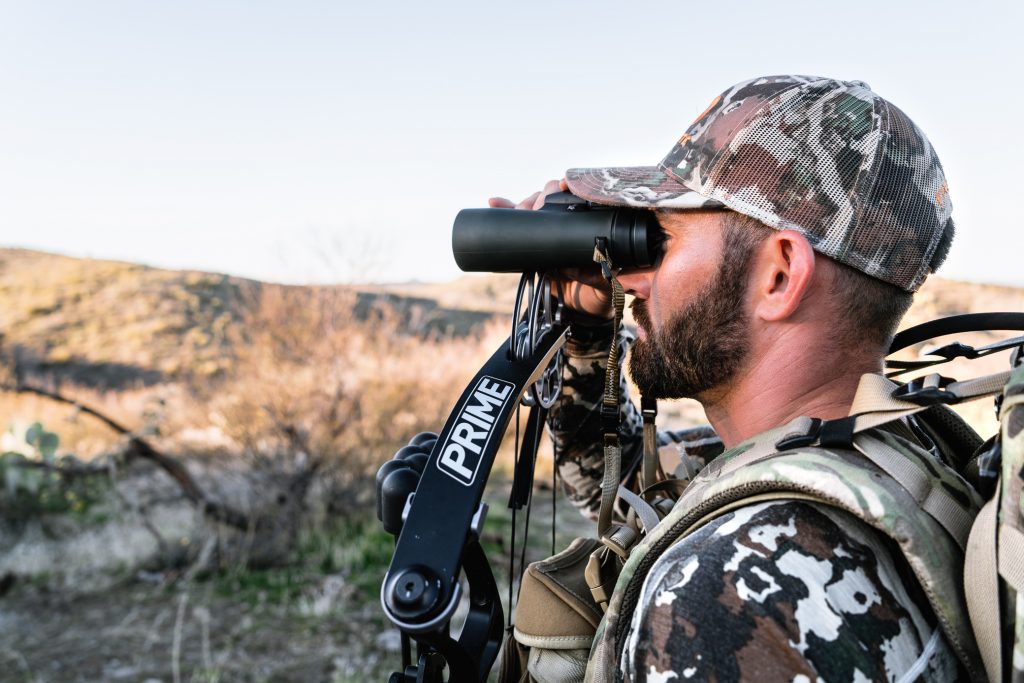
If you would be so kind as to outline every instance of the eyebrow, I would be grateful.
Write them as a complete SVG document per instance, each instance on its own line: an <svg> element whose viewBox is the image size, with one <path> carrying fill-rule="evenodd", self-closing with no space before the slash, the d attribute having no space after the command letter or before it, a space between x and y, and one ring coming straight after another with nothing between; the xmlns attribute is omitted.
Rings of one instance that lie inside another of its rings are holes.
<svg viewBox="0 0 1024 683"><path fill-rule="evenodd" d="M681 211L677 209L663 208L657 208L653 210L657 222L662 231L667 231L669 228L668 221L677 213Z"/></svg>

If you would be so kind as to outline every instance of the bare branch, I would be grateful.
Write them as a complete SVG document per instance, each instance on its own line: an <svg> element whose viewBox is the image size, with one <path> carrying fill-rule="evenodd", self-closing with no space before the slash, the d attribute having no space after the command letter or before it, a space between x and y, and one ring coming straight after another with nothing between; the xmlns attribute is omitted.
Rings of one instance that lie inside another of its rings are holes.
<svg viewBox="0 0 1024 683"><path fill-rule="evenodd" d="M181 462L162 453L144 439L108 416L89 406L59 393L25 384L12 385L0 383L0 390L18 393L28 393L45 397L60 403L74 406L80 411L97 419L105 424L118 434L128 437L128 442L125 452L128 457L137 456L153 462L175 480L186 497L194 504L200 507L207 516L219 522L243 531L251 527L252 523L249 516L227 505L209 498Z"/></svg>
<svg viewBox="0 0 1024 683"><path fill-rule="evenodd" d="M61 403L73 406L79 411L92 416L105 424L120 435L130 435L131 431L116 421L77 400L69 398L58 393L24 383L20 381L16 385L0 384L0 390L17 393L27 393L42 396Z"/></svg>

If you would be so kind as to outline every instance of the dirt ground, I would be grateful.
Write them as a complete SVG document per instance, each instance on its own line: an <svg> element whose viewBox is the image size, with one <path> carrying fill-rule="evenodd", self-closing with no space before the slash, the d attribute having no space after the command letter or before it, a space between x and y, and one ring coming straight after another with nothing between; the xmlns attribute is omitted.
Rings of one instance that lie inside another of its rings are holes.
<svg viewBox="0 0 1024 683"><path fill-rule="evenodd" d="M72 683L102 681L152 683L239 681L346 683L350 681L384 681L400 665L400 640L397 630L386 623L377 601L382 559L366 559L365 569L325 572L309 565L262 571L229 572L185 580L180 572L138 572L109 588L81 594L20 580L0 599L0 681L15 683ZM507 488L490 494L491 513L485 535L504 601L507 590L507 535L511 520L505 507ZM546 490L535 495L528 560L541 559L550 552L551 494ZM558 545L574 537L594 531L561 497L557 506Z"/></svg>
<svg viewBox="0 0 1024 683"><path fill-rule="evenodd" d="M71 682L114 681L333 681L386 680L385 659L397 646L397 637L389 636L374 602L343 600L321 615L302 605L261 600L251 603L222 592L213 582L186 582L169 588L136 580L102 593L71 598L25 589L5 599L0 614L0 680ZM322 591L345 590L343 580L328 576L320 587Z"/></svg>

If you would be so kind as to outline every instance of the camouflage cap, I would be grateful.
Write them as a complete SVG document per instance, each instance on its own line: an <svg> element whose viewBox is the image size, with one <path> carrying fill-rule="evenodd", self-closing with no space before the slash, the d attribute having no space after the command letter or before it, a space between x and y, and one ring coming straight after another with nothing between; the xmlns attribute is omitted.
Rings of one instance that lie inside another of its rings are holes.
<svg viewBox="0 0 1024 683"><path fill-rule="evenodd" d="M816 251L887 282L912 292L943 262L953 236L952 206L943 169L929 141L908 116L860 82L808 76L784 75L757 78L735 85L714 99L657 167L570 169L566 174L570 191L584 199L604 204L683 209L723 207L748 215L776 229L794 229L806 236Z"/></svg>

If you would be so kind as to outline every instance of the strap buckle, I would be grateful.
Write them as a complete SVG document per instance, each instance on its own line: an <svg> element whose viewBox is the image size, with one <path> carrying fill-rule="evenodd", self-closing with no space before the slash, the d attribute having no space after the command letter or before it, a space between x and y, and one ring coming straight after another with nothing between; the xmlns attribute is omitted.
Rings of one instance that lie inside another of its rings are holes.
<svg viewBox="0 0 1024 683"><path fill-rule="evenodd" d="M957 358L976 359L980 355L977 349L971 346L956 341L949 344L926 351L925 355L933 356L942 358L948 361Z"/></svg>
<svg viewBox="0 0 1024 683"><path fill-rule="evenodd" d="M641 396L641 414L645 422L649 420L653 421L656 417L658 413L657 400L645 396Z"/></svg>
<svg viewBox="0 0 1024 683"><path fill-rule="evenodd" d="M775 448L780 451L810 446L816 443L819 437L822 421L820 418L799 418L799 424L794 424L795 430L787 434L775 444Z"/></svg>
<svg viewBox="0 0 1024 683"><path fill-rule="evenodd" d="M800 417L790 425L794 428L775 443L775 448L780 451L811 446L819 446L825 448L852 448L855 423L855 417L849 417L826 420L815 418Z"/></svg>
<svg viewBox="0 0 1024 683"><path fill-rule="evenodd" d="M633 547L639 539L639 535L637 531L631 527L617 524L613 524L606 534L600 537L601 543L623 560L627 559Z"/></svg>
<svg viewBox="0 0 1024 683"><path fill-rule="evenodd" d="M933 372L925 376L917 378L894 390L891 394L892 398L909 402L924 406L939 404L954 404L960 401L961 397L952 392L947 391L947 387L956 381Z"/></svg>
<svg viewBox="0 0 1024 683"><path fill-rule="evenodd" d="M607 435L610 434L618 435L620 423L620 413L618 405L612 406L602 403L600 414L601 416L603 432Z"/></svg>

